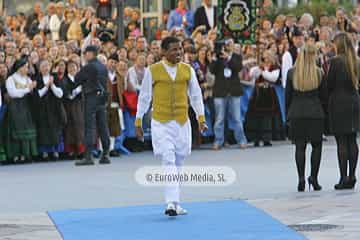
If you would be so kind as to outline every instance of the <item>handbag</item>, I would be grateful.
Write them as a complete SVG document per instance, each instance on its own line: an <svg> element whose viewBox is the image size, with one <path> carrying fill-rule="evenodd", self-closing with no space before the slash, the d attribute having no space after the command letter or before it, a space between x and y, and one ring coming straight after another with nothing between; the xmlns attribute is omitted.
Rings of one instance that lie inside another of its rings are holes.
<svg viewBox="0 0 360 240"><path fill-rule="evenodd" d="M131 116L135 116L137 111L138 97L138 96L137 92L136 92L125 90L123 93L124 104L125 106L129 111Z"/></svg>

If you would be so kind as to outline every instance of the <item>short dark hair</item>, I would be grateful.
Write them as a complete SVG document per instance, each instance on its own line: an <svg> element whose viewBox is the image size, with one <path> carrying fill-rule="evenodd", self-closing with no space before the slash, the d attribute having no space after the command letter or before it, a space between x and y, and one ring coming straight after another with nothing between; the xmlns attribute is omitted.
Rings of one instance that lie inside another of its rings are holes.
<svg viewBox="0 0 360 240"><path fill-rule="evenodd" d="M95 54L96 56L98 53L99 48L97 46L93 45L90 45L86 47L84 53L89 52L91 52Z"/></svg>
<svg viewBox="0 0 360 240"><path fill-rule="evenodd" d="M165 50L168 50L170 46L170 44L177 43L181 42L180 41L178 38L171 36L164 38L161 43L161 48Z"/></svg>
<svg viewBox="0 0 360 240"><path fill-rule="evenodd" d="M195 45L195 43L193 39L191 38L187 38L183 40L182 43L183 48L186 43L187 45L187 43L191 45Z"/></svg>

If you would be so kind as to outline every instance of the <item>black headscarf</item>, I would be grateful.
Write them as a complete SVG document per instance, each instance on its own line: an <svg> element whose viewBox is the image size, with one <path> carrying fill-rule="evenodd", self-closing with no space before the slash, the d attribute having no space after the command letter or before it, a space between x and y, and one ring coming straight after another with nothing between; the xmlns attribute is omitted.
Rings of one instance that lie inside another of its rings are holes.
<svg viewBox="0 0 360 240"><path fill-rule="evenodd" d="M16 60L13 66L11 71L11 75L15 73L22 67L28 63L28 57L24 55L20 58L21 59Z"/></svg>

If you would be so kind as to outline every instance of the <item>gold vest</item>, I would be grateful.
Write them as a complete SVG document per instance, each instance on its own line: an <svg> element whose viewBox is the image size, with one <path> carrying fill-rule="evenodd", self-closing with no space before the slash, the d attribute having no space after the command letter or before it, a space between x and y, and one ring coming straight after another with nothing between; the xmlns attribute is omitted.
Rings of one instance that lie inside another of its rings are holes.
<svg viewBox="0 0 360 240"><path fill-rule="evenodd" d="M160 62L150 66L150 71L152 75L153 83L153 95L152 104L153 108L152 117L159 122L164 123L174 120L182 125L186 123L188 119L188 85L191 78L191 69L189 65L180 62L177 66L177 72L175 80L172 79L166 70L164 65Z"/></svg>

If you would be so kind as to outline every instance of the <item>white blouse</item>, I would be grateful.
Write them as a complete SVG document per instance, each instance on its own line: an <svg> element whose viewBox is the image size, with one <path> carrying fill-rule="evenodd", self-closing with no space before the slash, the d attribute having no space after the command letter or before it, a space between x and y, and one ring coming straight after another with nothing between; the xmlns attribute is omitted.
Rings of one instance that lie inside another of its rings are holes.
<svg viewBox="0 0 360 240"><path fill-rule="evenodd" d="M277 69L272 71L264 70L262 71L262 75L264 79L270 82L275 83L278 79L280 75L280 69Z"/></svg>
<svg viewBox="0 0 360 240"><path fill-rule="evenodd" d="M43 88L39 90L38 91L40 98L41 98L48 92L49 88L49 87L46 86L46 84L50 81L50 75L47 75L42 77L44 85L45 85ZM52 84L50 88L52 89L51 90L57 98L62 98L63 94L63 93L62 89L58 87L54 84Z"/></svg>
<svg viewBox="0 0 360 240"><path fill-rule="evenodd" d="M75 99L82 91L82 86L79 86L73 90L71 94L68 98L71 100ZM74 84L75 80L75 77L69 74L68 73L68 77Z"/></svg>
<svg viewBox="0 0 360 240"><path fill-rule="evenodd" d="M29 84L32 82L30 78L26 76L23 76L17 73L15 73L9 77L8 78L6 81L6 88L10 97L13 98L22 98L27 94L31 92L32 91L28 88L28 84Z"/></svg>

